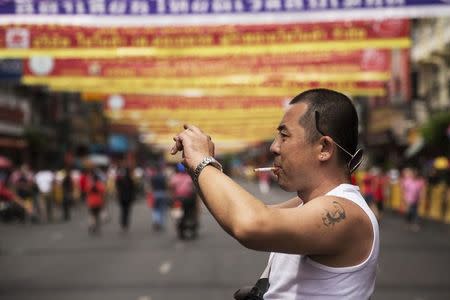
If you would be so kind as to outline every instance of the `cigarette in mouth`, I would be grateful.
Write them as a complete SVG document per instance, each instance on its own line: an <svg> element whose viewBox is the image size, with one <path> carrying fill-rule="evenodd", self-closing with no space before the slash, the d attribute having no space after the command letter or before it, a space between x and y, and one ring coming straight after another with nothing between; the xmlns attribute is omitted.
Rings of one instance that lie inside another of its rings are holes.
<svg viewBox="0 0 450 300"><path fill-rule="evenodd" d="M265 167L261 168L256 168L255 167L254 172L270 172L275 170L277 168L273 167Z"/></svg>

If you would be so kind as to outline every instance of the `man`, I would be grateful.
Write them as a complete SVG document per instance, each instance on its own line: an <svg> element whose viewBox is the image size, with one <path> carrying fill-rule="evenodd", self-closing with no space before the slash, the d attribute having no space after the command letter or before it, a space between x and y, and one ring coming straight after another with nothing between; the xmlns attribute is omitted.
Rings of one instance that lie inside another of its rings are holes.
<svg viewBox="0 0 450 300"><path fill-rule="evenodd" d="M136 195L136 187L132 175L132 171L130 167L124 167L119 170L116 180L116 186L119 203L121 212L120 221L121 228L124 233L128 232L130 220L131 206L135 199Z"/></svg>
<svg viewBox="0 0 450 300"><path fill-rule="evenodd" d="M40 194L40 206L45 208L45 218L47 222L53 222L53 195L52 195L55 176L51 170L45 170L45 169L36 173L35 178L36 183L38 187Z"/></svg>
<svg viewBox="0 0 450 300"><path fill-rule="evenodd" d="M165 222L167 209L170 199L168 188L168 181L165 170L165 166L162 162L158 162L154 171L149 177L149 182L152 189L148 192L153 196L153 200L151 204L153 227L153 229L157 231L164 229L166 221Z"/></svg>
<svg viewBox="0 0 450 300"><path fill-rule="evenodd" d="M244 246L261 251L271 251L270 286L263 299L368 299L374 290L379 244L378 224L375 217L359 192L358 187L350 184L350 174L361 162L362 152L357 150L358 120L354 106L344 94L325 89L316 89L301 93L292 100L278 128L278 133L270 148L274 156L274 173L280 186L287 191L296 191L298 197L274 206L267 206L247 192L217 168L217 163L206 157L214 155L214 145L209 137L195 126L185 125L185 130L174 138L175 142L172 152L183 151L184 162L193 173L193 178L202 193L204 203L221 226Z"/></svg>
<svg viewBox="0 0 450 300"><path fill-rule="evenodd" d="M8 219L12 216L17 217L23 221L25 221L26 214L32 214L32 208L26 205L25 201L19 196L8 188L6 183L7 181L7 175L3 172L0 171L0 202L8 203L12 204L0 214L0 217Z"/></svg>

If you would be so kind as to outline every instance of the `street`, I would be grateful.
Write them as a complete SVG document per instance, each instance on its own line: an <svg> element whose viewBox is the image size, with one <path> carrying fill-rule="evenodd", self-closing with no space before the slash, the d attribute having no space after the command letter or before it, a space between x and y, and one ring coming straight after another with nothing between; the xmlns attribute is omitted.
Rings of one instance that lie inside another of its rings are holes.
<svg viewBox="0 0 450 300"><path fill-rule="evenodd" d="M72 220L67 223L58 222L53 224L0 224L0 299L11 300L33 299L38 300L89 300L148 300L205 299L230 300L235 290L241 286L253 284L265 267L267 254L246 249L224 232L203 206L199 239L185 242L178 241L170 218L167 230L160 232L151 231L150 212L142 198L133 206L130 232L125 234L120 231L118 223L118 211L116 203L109 203L112 220L103 225L101 236L89 236L87 229L87 209L78 205L73 211ZM406 230L402 217L387 212L381 226L381 253L376 288L372 300L450 300L450 226L423 220L421 232L415 233ZM245 188L268 203L286 199L293 196L274 187L269 194L261 195L256 184L242 182Z"/></svg>

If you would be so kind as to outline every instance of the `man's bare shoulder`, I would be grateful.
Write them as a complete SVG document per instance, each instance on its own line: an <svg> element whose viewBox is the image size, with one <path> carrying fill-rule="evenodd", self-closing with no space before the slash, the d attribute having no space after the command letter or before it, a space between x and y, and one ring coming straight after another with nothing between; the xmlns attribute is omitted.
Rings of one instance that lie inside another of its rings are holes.
<svg viewBox="0 0 450 300"><path fill-rule="evenodd" d="M298 209L308 209L320 215L321 223L325 228L336 229L340 227L345 230L354 229L356 225L370 225L370 219L363 209L351 200L344 198L335 196L325 195L313 199ZM363 226L363 231L366 231L371 228L367 226Z"/></svg>
<svg viewBox="0 0 450 300"><path fill-rule="evenodd" d="M255 226L251 237L258 237L257 241L266 241L253 249L296 254L307 254L336 255L345 251L349 244L359 243L358 238L367 233L366 228L370 227L363 226L359 226L363 219L363 211L350 201L342 198L330 196L324 196L308 201L304 205L290 208L274 208L267 210L267 214L261 214L258 226ZM363 227L364 230L359 229L358 227Z"/></svg>
<svg viewBox="0 0 450 300"><path fill-rule="evenodd" d="M327 254L334 254L333 258L327 257L316 256L315 259L320 262L332 266L347 266L356 264L362 262L369 254L372 246L373 238L373 231L371 222L369 217L360 206L348 199L329 195L316 198L305 204L303 208L307 207L316 214L316 218L320 219L321 234L329 240L334 251ZM319 254L319 252L313 252L309 254Z"/></svg>

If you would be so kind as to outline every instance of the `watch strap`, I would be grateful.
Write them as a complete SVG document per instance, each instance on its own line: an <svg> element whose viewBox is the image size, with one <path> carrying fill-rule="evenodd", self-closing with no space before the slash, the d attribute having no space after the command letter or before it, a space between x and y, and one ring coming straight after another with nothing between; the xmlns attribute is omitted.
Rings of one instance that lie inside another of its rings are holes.
<svg viewBox="0 0 450 300"><path fill-rule="evenodd" d="M199 163L192 173L193 180L198 186L198 178L200 174L206 166L210 165L213 166L222 172L223 170L222 166L215 158L211 156L207 156Z"/></svg>

